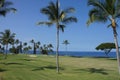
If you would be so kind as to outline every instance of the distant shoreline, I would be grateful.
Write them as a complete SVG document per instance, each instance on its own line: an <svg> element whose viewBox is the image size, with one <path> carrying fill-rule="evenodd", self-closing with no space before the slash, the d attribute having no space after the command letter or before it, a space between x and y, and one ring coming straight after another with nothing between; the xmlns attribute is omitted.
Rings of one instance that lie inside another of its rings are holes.
<svg viewBox="0 0 120 80"><path fill-rule="evenodd" d="M116 52L110 52L107 57L106 54L103 52L97 51L99 52L95 51L59 51L59 55L61 56L65 56L78 57L103 57L116 58ZM19 53L22 54L33 54L33 51L29 51L26 53ZM49 55L54 55L57 53L55 51L48 54ZM40 51L35 52L38 54L36 55L41 55ZM9 55L9 52L8 53Z"/></svg>

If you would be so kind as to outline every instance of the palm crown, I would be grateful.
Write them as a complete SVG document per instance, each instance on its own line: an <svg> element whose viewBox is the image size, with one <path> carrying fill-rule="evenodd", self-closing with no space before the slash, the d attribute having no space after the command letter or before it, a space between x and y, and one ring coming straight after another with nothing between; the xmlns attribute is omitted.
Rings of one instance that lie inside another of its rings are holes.
<svg viewBox="0 0 120 80"><path fill-rule="evenodd" d="M8 7L14 3L8 1L2 0L0 0L0 14L1 16L5 16L6 14L7 13L11 11L15 12L17 10L14 8Z"/></svg>
<svg viewBox="0 0 120 80"><path fill-rule="evenodd" d="M117 59L118 63L119 73L120 75L120 56L118 44L117 35L116 26L117 28L117 21L120 17L120 0L88 0L88 5L92 5L93 7L89 12L89 20L87 22L88 25L93 22L105 22L110 21L110 25L109 23L108 27L112 27L113 30L114 40L116 48Z"/></svg>
<svg viewBox="0 0 120 80"><path fill-rule="evenodd" d="M120 0L101 0L103 1L97 0L89 0L88 3L88 5L91 5L95 8L92 8L89 12L89 16L90 18L87 23L88 25L92 22L96 21L101 22L105 22L109 21L112 23L108 26L116 27L117 22L116 24L117 17L118 19L120 16Z"/></svg>
<svg viewBox="0 0 120 80"><path fill-rule="evenodd" d="M71 13L75 11L75 9L73 8L69 8L64 10L60 10L59 2L57 1L55 5L53 2L50 2L48 6L44 8L41 9L41 13L42 13L48 16L48 20L50 21L42 22L38 22L38 24L48 24L46 25L50 26L55 23L57 24L58 22L59 26L57 26L60 30L61 28L63 32L64 30L65 25L64 24L71 22L77 22L77 19L73 16L69 16L68 13Z"/></svg>
<svg viewBox="0 0 120 80"><path fill-rule="evenodd" d="M57 69L57 73L59 73L59 57L58 59L59 53L58 55L59 47L59 30L62 30L64 33L64 28L66 23L73 22L77 22L77 19L73 16L69 16L68 13L70 13L74 12L75 9L74 8L70 8L63 10L60 9L60 5L58 0L57 1L56 3L50 2L48 6L44 8L41 9L41 13L45 14L46 15L47 15L49 21L42 22L38 22L39 26L41 24L45 24L49 26L50 26L54 24L56 25L57 32L56 36L57 34L56 38L57 36L56 41L57 44L56 45L56 61Z"/></svg>

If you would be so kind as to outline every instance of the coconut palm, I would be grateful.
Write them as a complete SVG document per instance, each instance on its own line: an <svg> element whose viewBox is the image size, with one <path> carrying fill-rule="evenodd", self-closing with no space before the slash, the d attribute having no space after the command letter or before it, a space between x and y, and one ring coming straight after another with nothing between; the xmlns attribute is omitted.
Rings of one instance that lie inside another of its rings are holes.
<svg viewBox="0 0 120 80"><path fill-rule="evenodd" d="M68 40L64 40L62 44L64 44L66 46L65 50L67 51L67 45L71 43L68 42Z"/></svg>
<svg viewBox="0 0 120 80"><path fill-rule="evenodd" d="M0 0L0 14L1 16L5 16L7 13L11 11L15 12L17 10L14 8L12 8L8 6L13 5L13 3L9 1L4 0Z"/></svg>
<svg viewBox="0 0 120 80"><path fill-rule="evenodd" d="M56 61L57 69L57 73L59 73L59 53L58 55L59 47L59 30L62 30L64 33L65 24L73 22L77 22L77 19L73 16L69 16L68 13L72 13L76 10L74 8L70 8L63 10L60 9L60 4L58 0L55 2L57 3L51 2L50 2L48 6L44 8L41 9L41 13L45 14L48 18L49 21L39 22L38 21L38 25L42 24L46 24L46 25L50 26L54 24L56 25L56 31L57 29L56 36L56 44L57 42L56 47Z"/></svg>
<svg viewBox="0 0 120 80"><path fill-rule="evenodd" d="M33 39L30 41L33 45L33 54L36 54L36 49L38 49L40 44L39 40L38 42L35 42Z"/></svg>
<svg viewBox="0 0 120 80"><path fill-rule="evenodd" d="M118 25L117 26L117 21L120 17L120 0L88 0L88 5L92 5L93 6L91 10L89 12L89 19L87 23L89 26L90 23L97 22L104 22L102 23L106 22L110 22L111 23L107 26L110 27L113 29L114 40L116 48L117 59L118 63L119 73L120 75L120 55L118 46L117 33L116 28Z"/></svg>
<svg viewBox="0 0 120 80"><path fill-rule="evenodd" d="M13 43L15 37L15 33L10 33L12 32L8 29L3 32L0 32L0 40L1 44L5 45L6 47L5 60L7 57L8 45Z"/></svg>
<svg viewBox="0 0 120 80"><path fill-rule="evenodd" d="M48 54L48 53L53 52L53 45L51 44L47 44L49 45L44 44L44 45L40 47L41 54L49 55Z"/></svg>

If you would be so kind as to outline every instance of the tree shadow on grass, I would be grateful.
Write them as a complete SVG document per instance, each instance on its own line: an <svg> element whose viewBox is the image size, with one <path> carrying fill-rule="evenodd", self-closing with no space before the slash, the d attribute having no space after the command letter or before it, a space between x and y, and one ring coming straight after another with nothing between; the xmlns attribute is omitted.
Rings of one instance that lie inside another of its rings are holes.
<svg viewBox="0 0 120 80"><path fill-rule="evenodd" d="M85 69L79 69L81 71L83 71L93 73L97 73L105 75L109 75L108 74L106 71L108 70L101 68L100 69L94 68L89 68ZM78 68L77 70L78 72Z"/></svg>
<svg viewBox="0 0 120 80"><path fill-rule="evenodd" d="M50 65L48 66L38 67L32 70L32 71L36 71L48 69L56 69L56 66L52 66ZM64 68L60 67L59 68L60 70L64 70Z"/></svg>
<svg viewBox="0 0 120 80"><path fill-rule="evenodd" d="M5 69L1 69L0 67L0 72L8 71Z"/></svg>
<svg viewBox="0 0 120 80"><path fill-rule="evenodd" d="M21 59L19 60L28 61L35 61L35 59Z"/></svg>
<svg viewBox="0 0 120 80"><path fill-rule="evenodd" d="M10 62L8 63L2 63L0 64L9 65L24 65L21 63L14 62Z"/></svg>

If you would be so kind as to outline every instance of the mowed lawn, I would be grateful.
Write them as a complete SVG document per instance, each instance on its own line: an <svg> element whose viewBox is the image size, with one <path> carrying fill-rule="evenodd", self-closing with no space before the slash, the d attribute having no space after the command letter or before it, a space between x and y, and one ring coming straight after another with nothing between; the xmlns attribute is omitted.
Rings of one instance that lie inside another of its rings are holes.
<svg viewBox="0 0 120 80"><path fill-rule="evenodd" d="M79 58L73 57L61 56L60 59L60 74L57 74L56 71L56 60L55 56L49 56L39 55L36 57L34 56L24 55L18 54L20 55L8 55L8 57L6 60L1 58L4 56L0 56L0 80L120 80L120 78L118 74L117 62L116 59L98 58L87 58L83 57Z"/></svg>

